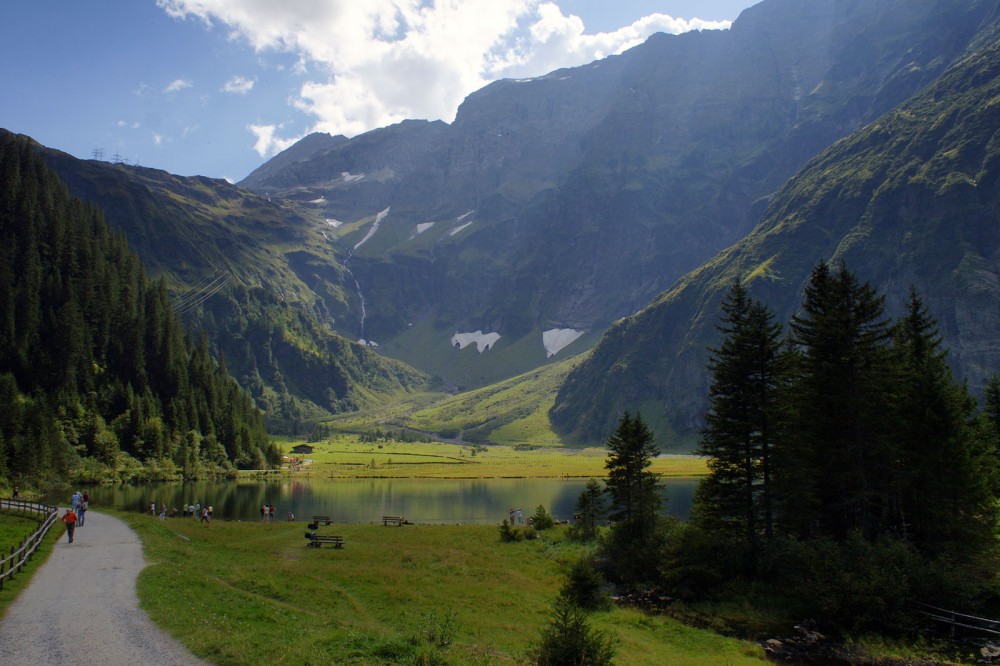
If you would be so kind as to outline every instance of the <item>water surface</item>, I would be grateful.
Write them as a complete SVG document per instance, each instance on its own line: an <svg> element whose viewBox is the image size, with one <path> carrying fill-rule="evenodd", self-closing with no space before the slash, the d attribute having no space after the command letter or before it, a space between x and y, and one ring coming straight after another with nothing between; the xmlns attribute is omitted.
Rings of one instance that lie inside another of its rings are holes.
<svg viewBox="0 0 1000 666"><path fill-rule="evenodd" d="M303 479L285 478L278 480L247 480L88 487L93 507L110 506L127 511L146 511L153 500L158 507L181 508L182 504L212 505L214 519L237 520L259 520L261 504L274 504L276 520L285 520L289 511L299 520L308 520L314 515L329 515L337 523L359 523L380 522L382 515L404 516L413 523L444 524L496 524L508 515L508 509L520 507L526 518L541 504L557 519L570 519L577 499L585 487L587 479ZM682 519L688 516L698 479L666 479L664 512Z"/></svg>

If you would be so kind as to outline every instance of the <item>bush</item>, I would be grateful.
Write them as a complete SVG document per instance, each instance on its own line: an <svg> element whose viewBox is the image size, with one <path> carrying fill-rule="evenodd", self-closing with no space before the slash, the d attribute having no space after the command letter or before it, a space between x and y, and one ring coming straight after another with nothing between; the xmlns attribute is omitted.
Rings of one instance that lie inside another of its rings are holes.
<svg viewBox="0 0 1000 666"><path fill-rule="evenodd" d="M531 655L533 662L539 666L606 666L611 665L615 650L615 640L604 632L593 629L590 625L584 610L561 596L554 604L550 624L541 634L538 645L533 649Z"/></svg>
<svg viewBox="0 0 1000 666"><path fill-rule="evenodd" d="M918 588L927 589L929 566L910 545L899 539L886 537L873 541L866 540L857 532L840 544L827 537L804 542L787 539L778 541L768 551L768 577L779 583L803 605L799 611L842 630L853 631L877 630L902 631L910 628L910 609L918 599Z"/></svg>
<svg viewBox="0 0 1000 666"><path fill-rule="evenodd" d="M514 527L505 518L498 529L501 541L504 542L510 542L521 541L527 539L534 539L538 537L537 532L534 527L530 525Z"/></svg>
<svg viewBox="0 0 1000 666"><path fill-rule="evenodd" d="M529 518L529 524L538 530L543 530L552 528L554 525L554 521L543 505L539 505L534 512Z"/></svg>
<svg viewBox="0 0 1000 666"><path fill-rule="evenodd" d="M583 557L576 561L571 567L566 580L560 592L560 596L568 600L575 605L586 610L604 610L610 606L610 599L604 590L605 580L596 567L591 557Z"/></svg>

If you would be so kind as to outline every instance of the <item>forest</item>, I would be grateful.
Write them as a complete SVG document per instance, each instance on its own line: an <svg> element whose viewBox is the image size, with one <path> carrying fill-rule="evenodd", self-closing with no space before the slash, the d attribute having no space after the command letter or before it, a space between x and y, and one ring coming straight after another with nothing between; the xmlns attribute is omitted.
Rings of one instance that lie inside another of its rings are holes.
<svg viewBox="0 0 1000 666"><path fill-rule="evenodd" d="M844 266L820 262L812 271L799 312L783 327L766 304L749 296L747 284L735 281L721 304L721 343L710 351L710 404L698 451L709 458L709 474L699 485L690 521L683 524L659 518L649 508L615 524L604 546L606 577L623 587L663 586L680 598L726 600L777 606L796 619L813 618L838 631L908 631L921 625L920 603L970 611L996 604L998 464L1000 449L1000 378L993 374L980 409L964 384L954 379L936 322L914 290L904 313L895 321L887 315L883 296ZM626 414L608 445L613 452L623 440L647 462L656 452L649 433ZM655 494L640 465L632 466L637 507L655 506Z"/></svg>
<svg viewBox="0 0 1000 666"><path fill-rule="evenodd" d="M98 208L71 197L62 181L46 167L30 140L3 132L0 141L0 475L12 483L41 483L72 480L144 480L190 478L228 473L238 468L259 468L278 461L279 453L266 436L263 417L249 396L227 373L224 362L215 360L209 340L185 331L174 313L165 281L149 279L138 256L130 250L124 236L110 232Z"/></svg>

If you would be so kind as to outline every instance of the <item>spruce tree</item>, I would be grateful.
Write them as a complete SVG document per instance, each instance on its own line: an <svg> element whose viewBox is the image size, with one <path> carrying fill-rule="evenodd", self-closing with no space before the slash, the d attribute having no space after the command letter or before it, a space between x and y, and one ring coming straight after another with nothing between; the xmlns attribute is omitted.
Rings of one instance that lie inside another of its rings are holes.
<svg viewBox="0 0 1000 666"><path fill-rule="evenodd" d="M607 443L609 453L606 463L608 473L606 488L611 500L610 518L615 521L602 547L608 579L626 586L637 586L657 581L659 577L659 565L664 539L659 512L661 507L661 488L657 476L647 469L658 452L652 433L638 413L633 417L626 411Z"/></svg>
<svg viewBox="0 0 1000 666"><path fill-rule="evenodd" d="M807 285L801 313L791 319L792 340L800 352L794 395L794 421L782 446L783 479L782 518L799 535L826 534L841 542L853 529L861 530L867 539L880 531L880 494L892 453L885 448L891 424L885 415L890 396L890 327L884 312L884 298L841 264L835 272L822 262L814 268Z"/></svg>
<svg viewBox="0 0 1000 666"><path fill-rule="evenodd" d="M772 453L778 418L777 396L783 376L781 345L781 325L775 323L773 313L761 302L750 299L743 284L737 280L722 302L721 345L711 351L709 367L712 377L709 393L710 406L697 452L709 457L709 474L699 486L694 516L700 526L723 537L740 540L750 570L754 567L760 538L773 538L773 512Z"/></svg>
<svg viewBox="0 0 1000 666"><path fill-rule="evenodd" d="M623 415L616 430L607 440L608 456L605 466L608 471L606 486L611 499L610 517L615 521L648 520L656 516L661 504L660 485L656 475L648 471L651 461L659 452L655 445L653 435L639 413L633 417L626 411Z"/></svg>
<svg viewBox="0 0 1000 666"><path fill-rule="evenodd" d="M969 554L983 552L984 544L992 539L996 518L992 491L997 464L991 447L983 446L974 429L974 401L952 375L936 322L929 314L920 297L911 289L907 315L894 326L894 346L897 354L896 387L892 404L894 417L892 459L897 465L893 471L891 493L885 498L892 513L886 516L887 525L927 555L947 553L966 560Z"/></svg>

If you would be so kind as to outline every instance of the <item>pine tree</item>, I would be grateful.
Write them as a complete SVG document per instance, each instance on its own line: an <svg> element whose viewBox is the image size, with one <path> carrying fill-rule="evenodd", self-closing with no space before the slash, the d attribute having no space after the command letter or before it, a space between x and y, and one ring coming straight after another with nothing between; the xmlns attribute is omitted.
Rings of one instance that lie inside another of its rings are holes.
<svg viewBox="0 0 1000 666"><path fill-rule="evenodd" d="M605 500L605 491L598 479L590 479L578 498L575 505L575 524L573 533L575 537L584 540L593 539L596 535L598 526L606 515Z"/></svg>
<svg viewBox="0 0 1000 666"><path fill-rule="evenodd" d="M764 305L749 298L745 287L737 280L722 302L722 342L718 348L711 350L709 368L712 378L709 394L710 405L698 452L709 457L709 474L699 486L694 516L701 527L726 537L739 539L751 570L755 565L759 539L773 537L773 518L772 449L777 428L777 396L783 376L781 345L781 325L774 323L773 313Z"/></svg>
<svg viewBox="0 0 1000 666"><path fill-rule="evenodd" d="M661 504L660 485L656 475L648 471L651 461L659 452L654 442L653 435L638 412L634 418L626 411L623 415L616 430L608 439L607 446L609 452L605 466L608 471L606 486L611 499L610 517L617 521L628 521L632 520L647 521L656 516Z"/></svg>
<svg viewBox="0 0 1000 666"><path fill-rule="evenodd" d="M897 462L893 477L892 492L888 497L892 513L886 517L886 523L901 537L915 544L923 553L935 555L948 551L954 556L982 552L985 542L991 540L997 516L992 491L996 469L996 460L990 447L981 445L974 432L974 401L952 375L936 322L928 313L921 298L911 289L907 314L894 328L894 339L897 356L897 386L894 392L893 460Z"/></svg>
<svg viewBox="0 0 1000 666"><path fill-rule="evenodd" d="M872 538L879 530L879 498L889 463L886 439L891 426L885 415L890 396L890 324L884 313L884 299L868 283L861 283L842 263L834 273L822 262L812 271L801 312L791 322L792 340L800 352L794 395L795 422L790 426L781 454L783 477L782 517L798 535L826 534L841 542L855 528Z"/></svg>
<svg viewBox="0 0 1000 666"><path fill-rule="evenodd" d="M637 412L634 418L626 411L607 443L609 451L606 466L608 473L606 488L611 500L610 518L615 521L601 549L609 579L625 586L637 586L654 581L659 577L658 566L664 544L662 520L659 514L662 502L661 489L657 476L647 469L658 452L652 433Z"/></svg>

